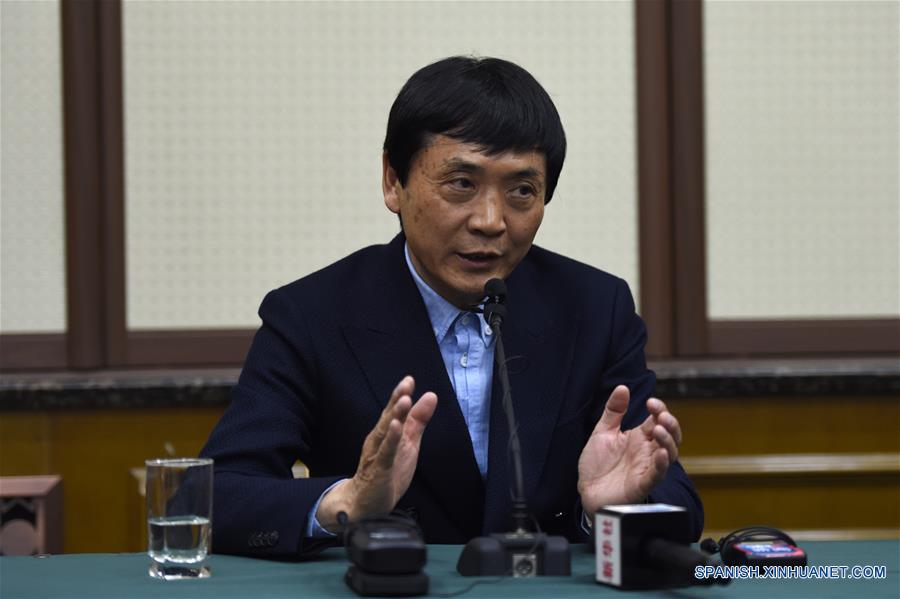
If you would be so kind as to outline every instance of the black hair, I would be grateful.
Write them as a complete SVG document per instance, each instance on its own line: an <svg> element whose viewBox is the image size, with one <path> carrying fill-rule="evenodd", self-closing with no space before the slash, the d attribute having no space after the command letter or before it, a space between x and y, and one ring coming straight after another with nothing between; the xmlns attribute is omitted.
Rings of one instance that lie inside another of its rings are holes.
<svg viewBox="0 0 900 599"><path fill-rule="evenodd" d="M406 185L411 164L417 153L427 145L433 135L442 134L462 142L480 145L489 156L511 150L522 152L537 150L544 154L546 162L546 183L545 204L551 200L563 165L566 149L565 134L557 110L544 88L522 67L503 59L456 56L444 59L427 66L414 73L400 91L390 110L384 147L389 162L402 185Z"/></svg>

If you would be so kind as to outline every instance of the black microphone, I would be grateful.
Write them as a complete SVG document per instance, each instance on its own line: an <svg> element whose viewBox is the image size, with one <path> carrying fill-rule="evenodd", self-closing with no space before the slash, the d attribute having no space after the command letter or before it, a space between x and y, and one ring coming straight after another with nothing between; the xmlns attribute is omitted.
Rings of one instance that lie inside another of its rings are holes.
<svg viewBox="0 0 900 599"><path fill-rule="evenodd" d="M681 587L695 585L729 584L730 580L696 575L699 568L704 569L713 564L710 556L690 548L691 528L689 515L683 507L664 504L608 505L597 512L593 528L596 550L596 582L624 589L643 589Z"/></svg>
<svg viewBox="0 0 900 599"><path fill-rule="evenodd" d="M485 286L484 317L492 329L495 339L495 366L500 378L503 407L510 435L509 446L513 471L511 490L513 507L512 516L516 530L509 533L496 533L489 536L472 539L465 547L457 563L457 570L462 576L509 575L517 577L570 575L570 546L565 538L527 530L530 517L524 493L521 450L513 404L501 327L507 315L506 301L507 289L503 280L495 278L488 281Z"/></svg>
<svg viewBox="0 0 900 599"><path fill-rule="evenodd" d="M505 303L506 303L507 290L505 282L501 279L497 278L491 278L485 285L484 291L486 299L484 303L484 316L485 320L492 329L501 326L507 314Z"/></svg>
<svg viewBox="0 0 900 599"><path fill-rule="evenodd" d="M345 574L345 583L358 594L364 596L401 596L424 595L428 590L429 580L423 570L427 557L427 550L421 531L416 523L406 518L395 516L370 518L350 523L345 513L341 512L338 518L344 528L344 541L351 564Z"/></svg>

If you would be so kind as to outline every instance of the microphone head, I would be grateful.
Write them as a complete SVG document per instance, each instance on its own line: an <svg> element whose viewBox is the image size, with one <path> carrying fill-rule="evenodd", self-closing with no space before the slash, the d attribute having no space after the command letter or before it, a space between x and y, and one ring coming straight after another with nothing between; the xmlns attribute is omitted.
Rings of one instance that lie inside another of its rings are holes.
<svg viewBox="0 0 900 599"><path fill-rule="evenodd" d="M505 282L501 279L497 278L493 278L486 282L484 290L486 298L484 306L484 317L488 324L493 328L495 324L501 325L506 316L506 306L505 306L507 290Z"/></svg>
<svg viewBox="0 0 900 599"><path fill-rule="evenodd" d="M507 288L505 282L499 278L492 278L486 282L484 289L484 294L488 297L490 301L496 298L496 301L500 303L505 303L507 292Z"/></svg>
<svg viewBox="0 0 900 599"><path fill-rule="evenodd" d="M507 307L500 303L485 303L484 316L486 322L493 328L494 324L497 323L502 324L507 314Z"/></svg>

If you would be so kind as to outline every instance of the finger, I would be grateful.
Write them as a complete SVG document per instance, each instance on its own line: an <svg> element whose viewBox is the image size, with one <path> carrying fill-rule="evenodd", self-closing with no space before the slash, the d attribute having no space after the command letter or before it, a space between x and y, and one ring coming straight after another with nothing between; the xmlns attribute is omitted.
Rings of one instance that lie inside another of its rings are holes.
<svg viewBox="0 0 900 599"><path fill-rule="evenodd" d="M655 415L651 414L642 422L639 428L642 434L649 439L653 437L653 431L655 427L658 423L657 419Z"/></svg>
<svg viewBox="0 0 900 599"><path fill-rule="evenodd" d="M663 480L667 471L670 462L668 452L664 449L659 449L654 454L654 486Z"/></svg>
<svg viewBox="0 0 900 599"><path fill-rule="evenodd" d="M665 403L657 398L650 398L647 402L647 408L650 413L656 417L658 423L666 427L675 439L677 445L680 445L682 436L680 426L677 420L668 409Z"/></svg>
<svg viewBox="0 0 900 599"><path fill-rule="evenodd" d="M413 376L407 375L399 382L392 392L388 404L385 409L389 409L394 404L404 395L411 396L415 386Z"/></svg>
<svg viewBox="0 0 900 599"><path fill-rule="evenodd" d="M388 412L384 412L370 435L371 439L369 449L372 452L377 452L384 441L388 431L391 422L395 420L400 421L401 427L407 417L412 405L411 399L407 394L395 400L392 410Z"/></svg>
<svg viewBox="0 0 900 599"><path fill-rule="evenodd" d="M666 404L662 400L652 397L647 400L647 408L650 413L658 416L664 412L668 411Z"/></svg>
<svg viewBox="0 0 900 599"><path fill-rule="evenodd" d="M435 412L437 405L437 396L432 392L427 392L412 407L404 426L404 432L411 442L418 444L420 441L426 426Z"/></svg>
<svg viewBox="0 0 900 599"><path fill-rule="evenodd" d="M629 389L624 385L618 385L612 392L607 401L602 415L595 428L594 432L620 431L622 421L627 410L630 394Z"/></svg>
<svg viewBox="0 0 900 599"><path fill-rule="evenodd" d="M645 497L650 494L657 484L662 481L668 468L668 456L665 449L661 448L653 452L651 464L647 470L640 476L640 480L638 486L640 494Z"/></svg>
<svg viewBox="0 0 900 599"><path fill-rule="evenodd" d="M667 411L660 415L658 419L659 423L666 428L666 429L673 437L677 446L680 446L682 439L682 433L679 421L675 417L672 413Z"/></svg>
<svg viewBox="0 0 900 599"><path fill-rule="evenodd" d="M412 407L412 400L407 394L398 399L393 409L393 418L403 423L407 417Z"/></svg>
<svg viewBox="0 0 900 599"><path fill-rule="evenodd" d="M666 428L658 424L653 431L653 437L660 446L661 448L665 449L668 455L669 463L674 462L678 456L678 449L675 440Z"/></svg>
<svg viewBox="0 0 900 599"><path fill-rule="evenodd" d="M383 470L390 470L393 466L402 432L402 426L400 422L393 418L389 423L386 433L376 455L375 463Z"/></svg>
<svg viewBox="0 0 900 599"><path fill-rule="evenodd" d="M376 448L380 445L387 432L391 419L394 418L394 407L401 398L405 396L411 396L414 389L414 381L412 376L405 376L398 384L392 392L388 402L383 411L371 434L371 438Z"/></svg>

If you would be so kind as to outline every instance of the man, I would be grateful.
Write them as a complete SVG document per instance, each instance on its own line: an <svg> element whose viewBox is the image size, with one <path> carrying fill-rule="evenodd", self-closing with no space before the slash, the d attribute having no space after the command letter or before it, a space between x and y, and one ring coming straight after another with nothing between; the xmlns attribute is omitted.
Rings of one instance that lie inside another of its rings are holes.
<svg viewBox="0 0 900 599"><path fill-rule="evenodd" d="M624 280L531 245L564 164L566 142L560 119L547 93L524 69L503 60L455 57L434 63L416 72L401 90L390 112L383 157L383 194L387 208L400 216L402 232L388 245L368 247L324 269L268 294L259 310L263 323L253 342L231 404L202 452L216 461L214 534L216 551L253 555L290 556L309 554L335 538L339 511L355 519L403 509L418 520L428 542L462 543L483 533L510 530L509 436L493 371L494 340L482 316L470 310L483 300L484 282L499 276L508 284L508 314L503 331L524 464L524 486L530 509L544 531L585 541L592 513L602 505L659 501L685 506L692 513L694 536L699 537L703 520L701 502L677 460L682 429L662 401L649 397L656 379L644 362L645 329ZM310 479L292 479L291 467L297 458L309 465Z"/></svg>

